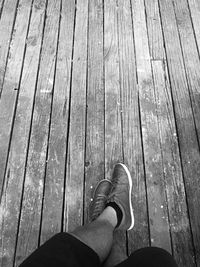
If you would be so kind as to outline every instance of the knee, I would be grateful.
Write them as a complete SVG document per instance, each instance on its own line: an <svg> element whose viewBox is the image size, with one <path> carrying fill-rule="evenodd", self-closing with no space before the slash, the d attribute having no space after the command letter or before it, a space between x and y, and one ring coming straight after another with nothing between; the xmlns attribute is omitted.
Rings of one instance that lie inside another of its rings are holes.
<svg viewBox="0 0 200 267"><path fill-rule="evenodd" d="M178 266L175 261L171 254L165 250L161 248L155 247L145 247L147 248L142 248L132 253L130 257L131 261L134 263L133 266L137 266L152 267L156 266L169 267L178 267Z"/></svg>

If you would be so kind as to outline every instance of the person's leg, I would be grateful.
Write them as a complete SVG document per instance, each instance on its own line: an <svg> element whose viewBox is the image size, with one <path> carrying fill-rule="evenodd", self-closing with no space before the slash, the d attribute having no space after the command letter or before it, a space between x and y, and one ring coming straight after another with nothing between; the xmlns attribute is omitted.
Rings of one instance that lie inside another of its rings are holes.
<svg viewBox="0 0 200 267"><path fill-rule="evenodd" d="M93 266L100 266L100 264L106 257L109 253L112 245L113 237L113 232L118 221L116 211L111 207L105 207L108 195L111 191L112 183L106 179L99 182L95 190L91 207L90 221L92 222L83 226L78 227L72 233L61 233L54 236L35 251L19 266L22 267L52 267L57 266L61 267L76 266Z"/></svg>
<svg viewBox="0 0 200 267"><path fill-rule="evenodd" d="M130 255L128 259L121 263L116 266L117 267L165 267L178 267L178 266L171 254L166 251L166 250L156 247L145 247L147 248L142 248L138 250L137 250Z"/></svg>
<svg viewBox="0 0 200 267"><path fill-rule="evenodd" d="M70 266L77 267L100 267L100 260L97 254L92 249L82 242L73 236L67 233L60 233L55 235L47 241L41 246L37 249L28 257L23 261L19 267L72 267Z"/></svg>
<svg viewBox="0 0 200 267"><path fill-rule="evenodd" d="M91 259L91 254L96 254L101 262L105 260L109 253L111 249L113 241L113 233L118 221L116 211L111 207L106 207L100 216L94 221L84 226L77 227L73 232L67 234L65 233L58 234L48 241L41 247L30 256L20 267L37 267L35 266L43 267L58 266L60 263L60 267L65 265L67 267L71 264L74 266L80 266L75 264L74 258L69 262L70 255L69 254L70 251L72 256L74 254L77 262L82 262L82 266L86 266L88 265L83 263L85 255L88 261Z"/></svg>
<svg viewBox="0 0 200 267"><path fill-rule="evenodd" d="M102 214L94 221L87 225L79 227L69 234L71 234L90 247L97 253L102 263L105 260L109 253L111 249L113 241L113 233L118 221L117 220L117 216L115 210L111 207L107 206L104 210Z"/></svg>
<svg viewBox="0 0 200 267"><path fill-rule="evenodd" d="M112 180L114 184L112 191L109 195L108 205L94 221L87 225L82 226L76 229L71 234L64 233L58 234L48 241L31 255L22 265L24 267L52 267L57 266L61 267L74 266L99 266L101 261L102 263L110 252L113 240L113 232L115 228L127 230L132 228L134 224L134 219L132 210L131 197L132 183L129 171L125 165L121 164L117 164L114 169ZM96 214L99 214L99 206L104 208L107 201L107 196L105 202L105 192L96 190L96 200L94 201ZM106 183L105 181L100 184L99 189L103 189L102 184ZM110 190L104 190L108 193ZM89 261L93 258L92 262ZM103 200L103 206L102 203L102 198Z"/></svg>
<svg viewBox="0 0 200 267"><path fill-rule="evenodd" d="M98 255L102 263L110 253L113 241L113 232L116 228L120 229L127 230L131 229L134 225L134 218L131 199L132 185L132 181L130 173L128 169L124 164L117 163L114 168L111 181L113 186L107 200L107 206L96 220L90 224L86 226L76 229L72 234L93 249ZM98 204L98 201L95 202Z"/></svg>

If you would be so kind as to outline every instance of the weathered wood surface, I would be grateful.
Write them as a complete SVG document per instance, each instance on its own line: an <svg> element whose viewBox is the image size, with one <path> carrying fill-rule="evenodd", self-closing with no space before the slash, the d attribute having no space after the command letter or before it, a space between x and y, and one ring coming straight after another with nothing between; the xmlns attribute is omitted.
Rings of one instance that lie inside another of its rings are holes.
<svg viewBox="0 0 200 267"><path fill-rule="evenodd" d="M121 103L120 71L119 59L118 30L118 7L116 2L111 0L112 1L106 1L104 8L104 49L105 71L105 172L106 178L110 179L112 174L112 170L115 164L123 161L122 136L122 126ZM107 261L106 266L113 266L120 262L121 260L127 258L126 251L126 236L123 232L119 231L114 234L114 245L110 255Z"/></svg>
<svg viewBox="0 0 200 267"><path fill-rule="evenodd" d="M1 18L3 8L4 0L0 0L0 20Z"/></svg>
<svg viewBox="0 0 200 267"><path fill-rule="evenodd" d="M179 265L181 266L185 264L189 266L194 266L193 258L194 256L191 232L190 224L188 218L188 214L187 205L185 199L185 190L179 149L174 112L167 67L166 56L163 43L163 37L160 18L159 17L159 11L158 0L152 1L145 1L146 7L149 43L151 50L153 74L155 87L155 94L157 106L157 111L159 123L159 133L161 141L162 154L165 182L167 192L169 217L172 248L172 252ZM159 53L156 52L158 48L157 43L152 40L154 35L158 36L159 44Z"/></svg>
<svg viewBox="0 0 200 267"><path fill-rule="evenodd" d="M144 150L145 170L146 180L147 186L148 206L150 226L151 244L153 246L159 246L171 252L171 246L169 228L169 220L168 215L164 179L162 161L162 157L160 145L159 133L157 116L156 103L154 92L154 86L149 52L147 30L145 20L144 0L132 0L133 19L136 55L138 82L139 95L142 130L142 138Z"/></svg>
<svg viewBox="0 0 200 267"><path fill-rule="evenodd" d="M200 162L199 145L194 117L194 111L191 105L191 99L189 89L188 77L186 77L185 64L183 57L182 48L180 41L180 31L177 31L177 22L174 7L171 1L161 0L163 1L159 1L165 42L166 48L166 53L169 71L170 82L171 86L177 128L177 132L179 140L180 151L184 180L186 191L189 216L195 248L195 254L198 267L200 263L199 243L200 244L199 236L200 228L199 221L194 212L199 209L200 205L199 192L200 185L199 184L200 168L199 170Z"/></svg>
<svg viewBox="0 0 200 267"><path fill-rule="evenodd" d="M197 43L198 47L198 51L200 52L200 2L197 0L188 0L188 6L192 20L192 24L194 32L195 39Z"/></svg>
<svg viewBox="0 0 200 267"><path fill-rule="evenodd" d="M84 185L85 145L86 103L87 59L88 13L88 0L78 0L76 4L76 14L74 43L73 66L71 90L69 134L67 156L67 168L66 177L65 204L64 225L64 229L69 231L74 230L74 228L82 224L83 220Z"/></svg>
<svg viewBox="0 0 200 267"><path fill-rule="evenodd" d="M20 131L15 130L15 127L14 127L12 140L13 144L17 143L19 144L14 154L18 159L21 163L19 167L15 172L16 180L20 181L21 177L23 178L25 174L25 169L27 157L27 151L29 144L29 136L31 124L31 120L35 89L38 71L38 67L39 59L41 48L41 44L43 35L44 19L45 11L45 0L42 6L40 3L40 8L38 8L39 0L35 0L33 4L32 13L29 30L26 43L27 44L25 58L22 75L20 86L19 88L20 92L18 100L18 104L16 114L16 118L19 118L18 127ZM18 242L16 247L15 262L15 266L19 264L23 260L24 256L23 246L21 246L20 242L20 238L18 238ZM22 237L22 243L24 240Z"/></svg>
<svg viewBox="0 0 200 267"><path fill-rule="evenodd" d="M75 0L71 0L69 1L63 1L61 8L61 16L59 36L55 78L54 87L53 103L52 110L50 130L50 135L48 145L48 152L46 173L45 184L44 201L42 219L42 225L40 243L42 243L58 232L62 230L63 202L65 171L66 150L69 114L70 90L72 60L73 38L74 25L75 5ZM51 205L52 209L48 209Z"/></svg>
<svg viewBox="0 0 200 267"><path fill-rule="evenodd" d="M158 0L150 0L152 1L145 0L144 2L145 6L146 16L148 35L149 47L150 58L156 60L161 60L165 59L165 53L163 39L161 22L160 13L158 2Z"/></svg>
<svg viewBox="0 0 200 267"><path fill-rule="evenodd" d="M105 163L106 177L110 178L112 174L112 169L116 162L117 161L123 161L122 144L122 135L121 112L121 93L119 73L119 57L118 34L118 15L117 17L118 7L115 1L107 1L104 8L104 49L105 71Z"/></svg>
<svg viewBox="0 0 200 267"><path fill-rule="evenodd" d="M191 103L198 140L200 140L200 107L199 103L200 99L200 86L199 88L200 81L199 77L200 69L200 60L193 29L190 13L188 9L188 4L186 0L181 0L179 1L175 0L174 3L174 8L176 17L176 21L179 33L179 36L183 55L184 65L185 63L186 76L188 84L189 94L191 99Z"/></svg>
<svg viewBox="0 0 200 267"><path fill-rule="evenodd" d="M87 221L89 217L88 213L93 191L95 186L98 181L102 180L105 176L104 155L105 155L104 140L104 91L103 46L104 45L103 38L103 0L99 0L97 1L89 1L89 6L88 41L88 67L87 90L87 114L86 137L85 166L85 221Z"/></svg>
<svg viewBox="0 0 200 267"><path fill-rule="evenodd" d="M149 231L147 207L146 193L144 171L143 153L142 149L140 120L139 107L138 89L136 71L136 63L134 49L133 27L132 22L132 13L129 7L129 1L119 1L118 18L119 50L120 74L121 98L122 125L123 139L123 145L124 161L129 167L131 174L133 183L132 200L135 222L133 230L128 232L128 254L139 248L149 245L149 241L150 235Z"/></svg>
<svg viewBox="0 0 200 267"><path fill-rule="evenodd" d="M15 23L18 0L5 0L3 5L2 8L0 26L1 37L0 40L0 97L2 96L1 95L3 83L5 72L7 60L9 56L8 54L11 38L13 38L12 34L15 34L15 29L13 32L13 28Z"/></svg>
<svg viewBox="0 0 200 267"><path fill-rule="evenodd" d="M57 49L57 40L60 10L60 1L50 0L46 10L46 18L41 52L40 56L39 71L36 84L32 114L29 144L27 151L27 159L24 176L24 182L23 195L19 228L17 250L16 256L23 258L30 254L33 250L37 248L39 242L39 238L41 214L45 176L47 146L49 131L49 124L52 98L53 94L53 89L56 53ZM44 11L45 5L45 1L35 2L35 8Z"/></svg>
<svg viewBox="0 0 200 267"><path fill-rule="evenodd" d="M179 266L183 266L185 263L188 266L195 266L194 261L194 256L191 232L191 230L188 218L188 212L185 197L185 190L181 165L180 158L180 153L178 145L175 122L169 84L166 78L166 65L160 60L152 61L155 90L155 94L157 105L157 109L159 124L159 132L162 151L162 160L165 182L167 197L170 228L172 247L172 252Z"/></svg>
<svg viewBox="0 0 200 267"><path fill-rule="evenodd" d="M121 1L83 0L0 0L0 166L2 171L0 175L1 203L0 208L0 263L2 267L16 266L39 245L58 232L71 230L88 221L88 211L92 190L98 180L111 177L115 163L121 161L128 165L133 179L133 206L135 217L135 228L126 234L120 231L115 233L113 250L105 266L111 266L123 260L133 251L144 246L155 245L170 250L181 267L200 266L200 227L197 213L200 208L199 195L200 156L199 151L200 115L199 92L200 66L199 58L200 44L200 6L198 0L127 0Z"/></svg>
<svg viewBox="0 0 200 267"><path fill-rule="evenodd" d="M24 160L17 154L21 152L23 142L22 139L20 140L22 130L20 126L20 121L22 118L15 114L19 89L21 73L23 66L24 51L25 47L28 26L27 21L29 21L31 6L30 1L22 0L20 2L21 6L18 10L15 27L15 35L12 36L12 40L10 50L11 55L8 61L2 95L0 105L0 127L1 131L0 140L2 145L1 148L1 179L0 177L1 185L1 197L0 201L1 205L0 222L0 241L1 245L0 254L0 262L1 266L10 266L13 261L15 248L15 244L17 235L18 219L20 211L20 204L22 191L23 175L18 175L24 168ZM10 142L10 138L12 135L12 142ZM15 127L13 131L13 123Z"/></svg>
<svg viewBox="0 0 200 267"><path fill-rule="evenodd" d="M0 177L0 195L3 188L4 181L4 177L7 158L7 154L9 149L10 138L12 134L12 127L15 114L16 102L18 95L18 89L20 81L21 71L23 64L24 52L28 27L28 26L31 4L29 0L20 0L20 7L18 10L14 29L14 33L12 36L10 45L9 56L6 69L5 76L0 102L0 127L1 131L0 140L1 144L0 151L0 166L1 170ZM4 35L0 39L6 42L1 45L1 52L2 57L0 60L0 64L4 62L3 56L4 56L6 52L5 43L8 47L8 41L4 40L5 36ZM6 17L10 17L8 13ZM8 25L4 26L9 28Z"/></svg>

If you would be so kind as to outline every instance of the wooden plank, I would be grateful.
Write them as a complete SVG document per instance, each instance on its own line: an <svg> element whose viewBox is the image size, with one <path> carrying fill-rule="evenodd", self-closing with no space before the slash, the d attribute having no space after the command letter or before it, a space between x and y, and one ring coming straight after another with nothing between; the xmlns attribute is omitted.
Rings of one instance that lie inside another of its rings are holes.
<svg viewBox="0 0 200 267"><path fill-rule="evenodd" d="M106 178L111 178L112 173L114 165L118 162L123 162L122 139L122 130L121 107L120 87L119 64L118 29L117 6L116 1L106 1L104 4L104 49L105 71L105 172ZM117 264L123 260L127 257L126 252L126 235L121 231L116 231L114 237L113 247L110 255L107 261L106 266L113 266Z"/></svg>
<svg viewBox="0 0 200 267"><path fill-rule="evenodd" d="M16 239L18 219L20 208L20 201L23 179L23 168L26 155L26 142L24 135L28 134L26 127L22 127L25 120L27 124L26 113L23 106L29 106L28 102L29 98L24 96L24 102L19 105L20 99L18 105L18 110L15 116L15 121L11 143L9 153L7 168L5 174L5 182L2 196L0 220L1 226L1 257L0 255L1 266L10 266L13 260ZM21 68L21 64L24 46L28 24L31 5L30 1L21 1L21 6L16 21L16 32L15 39L13 39L12 46L13 55L8 63L8 68L7 77L14 82L16 83L12 85L20 88L21 95L23 95L24 88L31 88L31 81L27 85L24 79L24 74L19 84ZM1 130L4 127L11 127L12 116L11 109L7 115L6 113L9 107L7 105L14 103L16 97L17 97L16 93L5 79L5 85L8 87L4 87L1 104L4 102L5 111L1 105L1 107L4 117L1 118ZM23 65L25 73L28 69L32 71L32 64L30 67L30 62L34 64L33 55L32 56L32 61L26 59ZM1 148L2 148L6 139L1 140ZM5 169L7 163L2 162L2 163ZM32 78L34 73L32 72L30 77ZM3 133L5 134L4 139L7 134L9 138L8 133ZM27 56L28 54L28 44L27 46ZM1 174L3 180L3 171ZM13 108L11 104L10 108ZM9 133L9 128L7 128L7 129ZM9 141L7 140L7 146ZM6 123L8 119L8 124Z"/></svg>
<svg viewBox="0 0 200 267"><path fill-rule="evenodd" d="M66 183L66 188L64 222L64 230L69 231L74 230L74 228L81 225L83 221L83 217L84 173L85 138L85 124L86 102L86 91L87 57L87 37L88 15L88 0L78 0L77 3L76 19L73 62L72 83L71 92L70 115L70 124L68 144L67 164Z"/></svg>
<svg viewBox="0 0 200 267"><path fill-rule="evenodd" d="M96 1L89 1L89 17L88 50L88 76L87 99L87 122L86 129L87 127L86 146L85 171L85 221L88 221L89 216L88 212L93 190L92 189L96 184L96 183L104 178L104 168L105 170L104 161L104 93L104 87L103 80L104 76L103 69L103 4L102 0Z"/></svg>
<svg viewBox="0 0 200 267"><path fill-rule="evenodd" d="M171 1L162 0L160 2L161 15L166 48L168 65L172 90L173 101L174 105L177 125L183 171L186 189L187 203L188 203L189 215L196 252L197 261L198 265L200 261L199 245L200 241L200 223L197 217L196 213L200 206L199 191L200 186L199 178L200 172L199 168L200 164L200 159L199 150L194 121L187 81L185 74L184 64L182 54L176 22L173 6Z"/></svg>
<svg viewBox="0 0 200 267"><path fill-rule="evenodd" d="M163 62L166 62L166 59L163 42L160 37L163 47L162 51L164 60L160 60L152 61L153 72L154 76L155 89L159 123L159 130L161 138L161 145L163 161L165 180L168 199L168 205L170 224L170 229L172 240L172 252L179 266L188 266L193 265L193 253L192 239L190 225L188 220L187 205L185 199L185 192L184 183L180 158L180 153L178 145L177 135L171 93L169 81L167 65ZM153 20L153 22L148 24L148 32L149 40L154 40L149 36L155 34L162 36L161 22L159 17L159 9L157 0L155 0L153 5L156 9L152 8L152 1L146 1L147 21ZM156 51L157 47L157 43L151 42L152 51ZM155 9L156 11L156 22L155 19ZM161 31L156 33L155 31Z"/></svg>
<svg viewBox="0 0 200 267"><path fill-rule="evenodd" d="M145 5L146 17L148 33L149 47L150 57L155 60L156 59L160 60L165 58L164 46L163 42L163 38L161 24L159 10L158 1L156 0L150 0L152 1L145 0Z"/></svg>
<svg viewBox="0 0 200 267"><path fill-rule="evenodd" d="M42 203L44 184L45 169L48 137L49 131L49 125L51 105L53 91L55 62L57 47L57 41L60 11L60 1L52 0L48 2L45 27L44 32L44 37L42 45L41 58L36 90L34 100L31 129L29 143L27 154L27 160L25 168L25 172L22 204L17 247L16 252L16 258L22 260L37 248L39 235ZM44 10L44 1L41 6L41 2L35 2L35 8Z"/></svg>
<svg viewBox="0 0 200 267"><path fill-rule="evenodd" d="M73 31L74 29L75 2L74 0L64 1L63 0L61 14L62 14L60 28L59 42L57 58L55 83L54 90L51 124L48 153L48 158L45 183L44 204L43 208L41 236L40 243L42 243L61 230L64 184L65 169L66 149L67 136L68 128L70 92L71 69L72 61Z"/></svg>
<svg viewBox="0 0 200 267"><path fill-rule="evenodd" d="M159 133L155 98L154 93L154 88L148 43L147 31L145 17L144 2L143 0L135 1L137 0L132 0L133 21L135 38L136 56L139 92L142 132L144 152L146 181L147 185L148 203L149 219L150 223L151 245L154 246L158 246L171 252L171 243L169 229L168 215L164 179L162 161L162 157L160 145Z"/></svg>
<svg viewBox="0 0 200 267"><path fill-rule="evenodd" d="M120 75L122 98L122 110L123 132L123 142L124 160L130 170L133 182L132 201L135 219L134 229L128 232L128 248L129 254L134 251L142 247L145 247L149 245L149 232L147 208L146 193L144 175L144 171L141 139L139 111L138 104L138 92L136 72L136 66L134 48L133 32L131 11L130 6L130 2L128 0L124 1L120 1L118 10L119 40L120 71Z"/></svg>
<svg viewBox="0 0 200 267"><path fill-rule="evenodd" d="M22 189L22 180L24 176L26 161L27 151L29 139L29 135L31 124L31 119L34 97L37 76L38 70L39 57L41 48L41 43L42 41L45 11L45 2L41 5L40 0L35 0L33 4L32 13L30 24L29 33L27 39L27 45L23 70L21 82L20 87L20 92L18 101L18 105L16 113L16 119L18 123L14 125L12 141L10 150L12 157L10 155L8 168L10 168L16 164L17 160L21 163L13 171L13 177L14 175L18 184L18 193L20 197ZM15 262L15 266L17 266L23 261L24 257L21 253L19 245L16 248ZM14 196L15 202L16 200L16 196Z"/></svg>
<svg viewBox="0 0 200 267"><path fill-rule="evenodd" d="M186 0L181 0L179 1L174 1L174 5L176 17L177 24L179 32L180 40L182 49L186 72L189 91L191 99L194 116L195 124L197 131L198 136L198 140L200 140L200 104L199 106L200 96L199 98L200 92L199 84L200 76L200 60L197 48L193 29L189 10L188 8L188 4Z"/></svg>
<svg viewBox="0 0 200 267"><path fill-rule="evenodd" d="M4 2L4 0L0 0L0 15L1 13L3 8Z"/></svg>
<svg viewBox="0 0 200 267"><path fill-rule="evenodd" d="M188 4L190 11L190 16L191 14L193 28L195 32L196 41L198 46L198 50L200 51L200 2L197 0L188 0Z"/></svg>
<svg viewBox="0 0 200 267"><path fill-rule="evenodd" d="M2 12L4 4L4 0L0 0L0 20L1 18Z"/></svg>
<svg viewBox="0 0 200 267"><path fill-rule="evenodd" d="M15 23L16 15L17 10L18 0L5 0L4 5L4 7L1 14L0 33L1 33L0 44L0 98L1 96L1 95L3 83L6 67L6 63L10 44L10 41L13 29ZM15 31L14 29L14 33L16 34Z"/></svg>
<svg viewBox="0 0 200 267"><path fill-rule="evenodd" d="M5 171L7 156L12 128L12 124L14 116L15 111L15 107L18 94L18 87L20 79L21 71L23 64L24 51L25 47L29 19L31 4L29 0L20 0L20 7L18 10L16 21L14 29L14 32L10 46L9 57L7 65L3 87L3 91L1 96L0 105L0 130L1 128L0 141L1 145L0 148L0 166L1 170L0 177L0 194L2 193ZM1 65L4 61L3 56L4 52L6 54L5 47L1 45L1 41L8 43L5 38L4 31L0 27L0 31L2 35L2 38L0 38L1 53L0 58ZM5 27L9 27L9 25L5 23ZM11 14L7 13L6 16L11 16Z"/></svg>
<svg viewBox="0 0 200 267"><path fill-rule="evenodd" d="M174 116L171 94L169 84L166 78L166 67L163 61L158 60L156 61L152 61L155 89L157 108L159 123L159 129L161 140L161 144L163 163L166 186L168 201L168 206L170 222L170 229L172 238L173 254L177 262L178 266L195 266L192 239L190 226L188 216L184 184L180 158L180 153L179 149Z"/></svg>

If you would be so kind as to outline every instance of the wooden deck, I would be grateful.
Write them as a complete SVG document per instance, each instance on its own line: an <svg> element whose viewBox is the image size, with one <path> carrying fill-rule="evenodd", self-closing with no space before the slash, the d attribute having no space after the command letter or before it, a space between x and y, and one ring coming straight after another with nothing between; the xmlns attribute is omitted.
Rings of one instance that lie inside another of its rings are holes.
<svg viewBox="0 0 200 267"><path fill-rule="evenodd" d="M159 246L171 252L181 267L200 266L200 68L200 0L0 0L0 182L0 266L7 267L16 266L36 248L57 232L71 230L87 221L92 189L96 182L106 177L110 178L114 164L121 161L128 165L133 179L133 202L135 218L135 228L127 233L117 231L112 253L108 265L114 264L126 258L133 250L146 246Z"/></svg>

